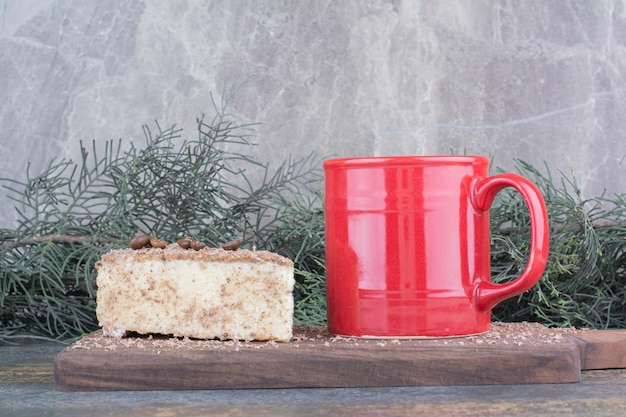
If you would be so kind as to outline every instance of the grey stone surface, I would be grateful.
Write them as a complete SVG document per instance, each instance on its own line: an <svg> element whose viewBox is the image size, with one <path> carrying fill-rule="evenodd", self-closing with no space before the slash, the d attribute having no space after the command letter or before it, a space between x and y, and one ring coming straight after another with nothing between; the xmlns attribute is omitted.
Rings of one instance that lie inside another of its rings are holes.
<svg viewBox="0 0 626 417"><path fill-rule="evenodd" d="M369 1L301 0L209 1L191 0L0 0L0 177L24 180L29 161L31 174L39 173L53 157L79 158L79 141L102 143L119 137L140 145L144 142L142 126L157 121L164 126L178 124L192 137L196 117L211 111L210 93L257 75L239 94L231 108L240 120L263 122L256 130L256 157L275 164L291 155L301 157L315 151L322 155L355 156L401 154L483 154L494 158L495 164L511 170L516 157L540 166L545 160L554 172L573 170L586 196L625 191L622 179L626 171L626 122L626 10L623 1L557 0L451 0L447 1L375 0ZM0 190L0 226L13 224L14 212L4 190Z"/></svg>

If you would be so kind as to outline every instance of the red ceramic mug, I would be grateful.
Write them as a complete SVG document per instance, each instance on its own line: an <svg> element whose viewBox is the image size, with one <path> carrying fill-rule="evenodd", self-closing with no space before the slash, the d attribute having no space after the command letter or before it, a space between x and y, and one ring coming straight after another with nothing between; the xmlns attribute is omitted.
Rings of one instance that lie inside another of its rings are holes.
<svg viewBox="0 0 626 417"><path fill-rule="evenodd" d="M489 158L477 156L399 156L324 160L328 328L333 334L361 337L446 337L478 334L490 330L491 308L500 302L528 290L539 280L546 266L549 246L548 220L544 200L535 185L523 177L513 174L488 175ZM500 284L490 283L490 236L489 209L497 192L506 187L513 187L523 196L530 213L531 240L528 264L522 274L513 281Z"/></svg>

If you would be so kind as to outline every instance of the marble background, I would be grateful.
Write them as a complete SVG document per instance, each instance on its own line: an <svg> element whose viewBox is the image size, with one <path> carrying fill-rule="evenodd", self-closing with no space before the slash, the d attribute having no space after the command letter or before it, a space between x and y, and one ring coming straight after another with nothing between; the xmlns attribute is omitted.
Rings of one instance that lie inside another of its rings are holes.
<svg viewBox="0 0 626 417"><path fill-rule="evenodd" d="M119 138L141 145L144 141L142 126L157 121L163 126L177 124L193 135L196 117L211 111L210 93L245 80L254 72L257 77L240 92L231 109L240 120L262 122L256 129L256 157L275 164L290 156L303 157L314 151L322 155L353 156L401 154L483 154L494 158L494 164L509 169L517 157L541 167L545 160L553 172L573 171L586 197L626 191L622 178L626 173L626 2L605 0L349 0L215 0L0 0L0 178L24 179L28 162L34 175L42 170L53 157L79 158L79 140L102 142ZM0 226L14 224L13 206L0 189Z"/></svg>

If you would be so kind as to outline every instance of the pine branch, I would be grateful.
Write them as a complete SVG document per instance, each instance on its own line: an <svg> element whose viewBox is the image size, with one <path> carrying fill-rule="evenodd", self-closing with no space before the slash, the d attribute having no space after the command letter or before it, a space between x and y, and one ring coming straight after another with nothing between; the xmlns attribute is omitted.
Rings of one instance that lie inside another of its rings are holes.
<svg viewBox="0 0 626 417"><path fill-rule="evenodd" d="M293 259L296 267L295 320L298 324L324 324L326 319L324 223L321 160L314 155L299 161L290 159L273 169L248 155L254 123L239 123L227 112L242 84L223 91L220 99L211 96L214 115L198 117L194 139L185 139L183 130L173 126L164 129L155 121L155 128L144 127L145 145L140 148L121 142L107 142L102 150L93 142L89 150L80 143L80 161L52 160L41 174L33 176L27 166L25 181L0 179L0 184L7 190L18 215L17 228L0 230L0 343L9 343L19 337L72 340L97 328L95 313L95 261L112 248L124 246L136 233L148 234L172 241L189 235L214 247L241 236L243 246L271 250ZM551 250L547 269L539 283L529 291L495 307L493 319L507 321L531 320L554 326L626 327L626 195L584 199L573 175L552 176L547 166L542 171L522 161L517 161L517 171L538 185L546 201L551 230ZM517 277L525 267L530 239L529 216L523 200L514 191L500 191L491 209L493 281L503 282Z"/></svg>
<svg viewBox="0 0 626 417"><path fill-rule="evenodd" d="M496 319L508 321L538 321L550 326L572 326L598 328L626 327L626 225L624 221L626 211L625 196L617 195L611 199L604 196L584 200L574 176L561 173L558 180L553 179L547 167L545 174L523 161L517 161L519 173L537 184L546 201L551 231L548 265L540 282L529 291L496 307L494 314ZM500 192L492 210L492 273L496 282L508 281L519 275L525 266L530 238L528 212L521 198L514 193Z"/></svg>
<svg viewBox="0 0 626 417"><path fill-rule="evenodd" d="M197 138L186 140L182 129L175 127L163 128L156 122L156 129L144 127L145 145L138 149L131 142L125 151L122 141L106 143L103 152L94 142L89 150L81 144L79 162L53 160L41 174L32 177L28 169L25 182L0 178L0 184L8 190L18 212L18 227L14 230L0 228L0 344L21 336L52 339L74 339L97 328L95 313L95 262L111 248L125 246L133 236L140 233L157 236L171 242L181 237L192 236L210 245L216 246L242 236L243 244L298 257L298 317L314 317L317 321L326 314L323 299L323 270L304 264L313 259L303 254L320 254L320 238L323 234L320 198L309 198L321 185L320 161L312 156L301 161L288 160L273 171L246 153L255 123L238 123L227 110L240 86L223 91L221 99L211 98L215 116L197 118ZM315 301L303 303L300 298Z"/></svg>
<svg viewBox="0 0 626 417"><path fill-rule="evenodd" d="M51 235L34 236L20 239L15 241L7 241L0 243L0 248L6 248L11 249L31 245L35 245L49 242L58 243L81 244L92 242L94 242L93 237L85 236L51 234ZM98 243L108 245L106 244L121 243L122 239L101 237L95 240Z"/></svg>

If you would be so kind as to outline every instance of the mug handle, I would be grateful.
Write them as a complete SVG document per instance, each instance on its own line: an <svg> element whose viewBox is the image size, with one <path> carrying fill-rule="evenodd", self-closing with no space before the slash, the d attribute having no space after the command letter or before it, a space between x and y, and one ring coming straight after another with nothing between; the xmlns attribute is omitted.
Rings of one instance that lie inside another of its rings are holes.
<svg viewBox="0 0 626 417"><path fill-rule="evenodd" d="M496 284L486 280L480 279L475 283L474 292L474 303L480 311L488 311L502 301L524 292L534 286L540 279L547 264L549 248L549 226L547 212L544 200L537 187L527 179L515 174L499 174L493 176L473 181L472 188L471 201L474 208L480 211L488 211L492 204L497 193L504 188L511 187L517 190L523 197L528 208L530 216L531 237L529 259L526 267L520 276L509 282L501 284Z"/></svg>

